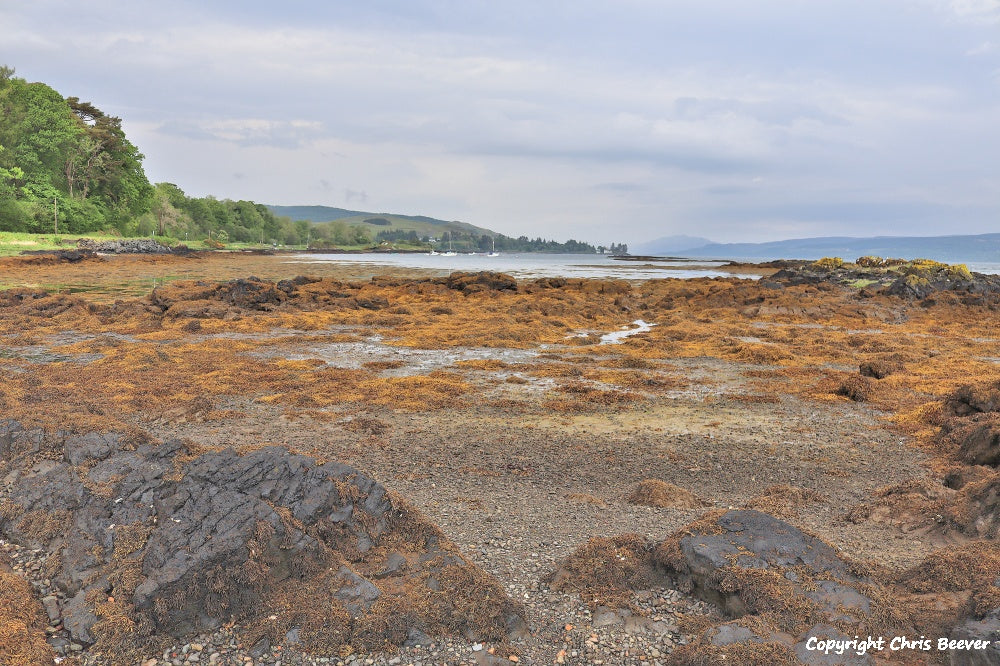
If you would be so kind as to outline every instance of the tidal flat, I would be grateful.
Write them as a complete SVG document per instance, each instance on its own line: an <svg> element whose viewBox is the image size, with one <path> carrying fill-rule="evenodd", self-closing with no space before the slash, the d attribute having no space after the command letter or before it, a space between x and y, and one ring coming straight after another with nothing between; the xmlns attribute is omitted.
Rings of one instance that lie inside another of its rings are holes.
<svg viewBox="0 0 1000 666"><path fill-rule="evenodd" d="M686 280L514 279L499 273L434 274L388 268L360 277L355 266L281 263L260 255L89 257L76 262L20 257L0 259L0 415L19 424L1 442L0 535L11 562L1 576L0 639L10 663L153 664L189 663L498 664L810 663L803 647L821 626L841 634L968 636L994 640L1000 597L998 437L1000 430L1000 294L973 286L906 293L800 275ZM303 568L282 558L294 539L256 535L230 552L205 555L204 568L234 559L255 564L234 579L186 568L161 600L150 600L165 490L195 478L195 464L230 451L238 456L292 454L304 470L344 464L385 488L392 508L372 509L381 493L347 473L332 492L360 517L348 537L298 509L307 493L297 476L280 499L266 484L242 491L273 509L278 533L301 534L318 564ZM737 575L740 557L765 556L746 547L703 577L686 555L684 536L722 534L733 518L792 526L848 564L835 578L822 578L805 559L749 567L772 578ZM177 442L161 476L143 486L152 513L131 516L131 546L116 535L111 515L134 500L128 468L98 478L93 471L116 456L153 456L165 442ZM80 505L26 504L30 488L46 482L50 462L79 478ZM225 601L212 618L177 621L182 603L172 586L210 580ZM68 440L90 434L118 437L103 453L74 458ZM954 652L904 650L875 656L900 663L946 663ZM85 505L100 553L70 555ZM253 591L249 597L227 596L226 585ZM300 618L296 605L318 607Z"/></svg>

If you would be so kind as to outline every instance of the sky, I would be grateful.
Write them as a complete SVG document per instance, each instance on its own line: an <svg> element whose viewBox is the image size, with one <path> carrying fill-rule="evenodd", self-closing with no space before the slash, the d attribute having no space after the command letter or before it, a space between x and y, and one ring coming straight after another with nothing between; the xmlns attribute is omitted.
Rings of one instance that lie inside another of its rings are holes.
<svg viewBox="0 0 1000 666"><path fill-rule="evenodd" d="M675 234L697 235L721 242L752 242L816 236L933 235L1000 232L1000 0L367 0L269 0L94 0L90 2L0 0L0 60L28 81L41 81L122 118L126 133L143 153L150 181L175 183L188 194L284 205L326 205L373 212L417 214L472 223L509 235L633 244Z"/></svg>

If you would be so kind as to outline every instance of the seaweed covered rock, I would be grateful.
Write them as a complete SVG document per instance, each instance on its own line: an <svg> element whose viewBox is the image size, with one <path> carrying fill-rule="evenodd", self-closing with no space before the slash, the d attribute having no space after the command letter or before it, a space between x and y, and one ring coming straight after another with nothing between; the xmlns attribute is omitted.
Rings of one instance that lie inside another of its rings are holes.
<svg viewBox="0 0 1000 666"><path fill-rule="evenodd" d="M24 252L16 259L16 263L28 266L34 266L49 265L67 263L77 263L89 260L101 260L95 251L87 249L78 249L74 250L41 250Z"/></svg>
<svg viewBox="0 0 1000 666"><path fill-rule="evenodd" d="M636 505L663 508L670 507L686 509L699 508L706 506L705 502L690 491L658 479L646 479L639 482L627 496L625 501Z"/></svg>
<svg viewBox="0 0 1000 666"><path fill-rule="evenodd" d="M982 385L967 384L959 387L945 398L944 405L945 415L962 417L980 413L1000 412L1000 381L995 381Z"/></svg>
<svg viewBox="0 0 1000 666"><path fill-rule="evenodd" d="M623 534L611 538L597 537L591 539L559 564L557 568L543 579L553 590L579 592L585 599L616 607L625 607L632 591L670 584L665 571L656 565L653 556L654 544L636 534Z"/></svg>
<svg viewBox="0 0 1000 666"><path fill-rule="evenodd" d="M33 666L39 664L53 664L55 655L46 640L45 629L48 623L41 604L37 599L33 598L30 586L23 578L10 570L6 561L0 561L0 663L9 666Z"/></svg>
<svg viewBox="0 0 1000 666"><path fill-rule="evenodd" d="M865 361L859 364L859 372L861 376L880 380L893 374L900 372L904 369L903 365L900 361L890 358L877 358Z"/></svg>
<svg viewBox="0 0 1000 666"><path fill-rule="evenodd" d="M679 646L667 657L667 664L737 664L741 666L781 664L872 664L888 656L912 657L920 651L892 653L888 646L864 641L845 649L859 636L933 636L968 641L948 654L952 664L995 664L1000 635L1000 544L988 539L938 551L914 567L896 573L867 571L867 567L847 560L830 545L784 521L755 510L712 511L662 542L650 553L650 544L637 535L624 535L610 539L594 539L573 553L549 579L554 588L592 594L596 591L618 590L620 606L628 603L628 591L670 582L719 608L729 619L701 630L693 642ZM981 648L968 649L969 641L978 641Z"/></svg>
<svg viewBox="0 0 1000 666"><path fill-rule="evenodd" d="M733 510L718 516L700 520L663 542L657 549L657 560L677 575L679 584L718 606L730 617L739 617L751 613L782 613L788 631L797 623L822 620L860 623L872 611L872 601L864 587L871 581L858 575L853 565L845 560L828 544L771 515L755 510Z"/></svg>
<svg viewBox="0 0 1000 666"><path fill-rule="evenodd" d="M941 517L940 521L943 527L954 529L970 537L995 539L1000 538L1000 472L995 472L982 479L967 483L951 496L939 502L934 508Z"/></svg>
<svg viewBox="0 0 1000 666"><path fill-rule="evenodd" d="M148 298L151 303L169 316L221 316L220 306L227 305L243 309L264 311L273 309L288 300L290 292L294 284L285 285L251 276L224 282L190 282L184 281L163 285L154 289Z"/></svg>
<svg viewBox="0 0 1000 666"><path fill-rule="evenodd" d="M979 642L979 648L949 650L950 664L969 666L987 664L1000 664L1000 565L1000 543L993 541L975 541L961 546L950 546L935 552L913 567L894 575L900 598L904 598L909 612L916 620L924 633L958 641Z"/></svg>
<svg viewBox="0 0 1000 666"><path fill-rule="evenodd" d="M351 310L366 309L376 310L388 307L389 303L383 296L362 294L366 285L345 283L331 279L320 279L302 276L275 282L251 276L223 282L195 281L178 281L159 286L148 297L149 304L168 317L217 318L241 311L272 311L284 307L306 310L322 308L334 308Z"/></svg>
<svg viewBox="0 0 1000 666"><path fill-rule="evenodd" d="M482 272L452 272L443 282L449 289L458 290L467 294L482 291L517 291L517 281L508 274L484 271Z"/></svg>
<svg viewBox="0 0 1000 666"><path fill-rule="evenodd" d="M131 442L117 435L48 436L8 421L0 430L0 479L0 531L6 538L48 552L53 584L61 597L60 610L64 624L78 643L96 643L95 650L123 662L161 644L237 621L249 645L263 640L332 651L342 644L374 648L403 643L411 632L460 634L479 639L502 639L521 625L521 612L498 583L465 559L453 544L414 510L357 469L333 462L323 464L275 446L240 455L230 449L197 454L176 440L160 444Z"/></svg>
<svg viewBox="0 0 1000 666"><path fill-rule="evenodd" d="M592 540L564 561L550 579L553 588L577 590L587 595L605 591L601 599L627 603L629 590L673 580L677 587L719 608L731 621L708 628L691 644L673 652L668 663L770 664L819 663L870 663L868 657L859 654L853 661L817 661L811 644L823 636L834 640L863 631L874 635L913 631L904 614L891 604L888 589L823 541L773 516L756 510L712 511L657 545L650 554L649 545L637 535ZM615 600L611 590L620 592Z"/></svg>
<svg viewBox="0 0 1000 666"><path fill-rule="evenodd" d="M801 663L792 647L792 637L775 631L759 623L737 620L712 626L705 630L692 642L679 646L669 656L666 663L672 666L687 666L691 664L709 664L747 666L796 666Z"/></svg>
<svg viewBox="0 0 1000 666"><path fill-rule="evenodd" d="M968 465L1000 466L1000 414L992 412L990 413L981 413L966 417L953 419L945 423L942 428L942 439L960 460Z"/></svg>
<svg viewBox="0 0 1000 666"><path fill-rule="evenodd" d="M770 277L770 281L788 286L805 285L835 284L855 289L868 289L877 290L887 295L913 300L925 299L937 293L946 292L967 296L995 295L1000 293L1000 277L971 272L963 264L951 265L927 259L907 261L874 257L861 257L854 263L847 263L836 257L827 257L814 262L787 266Z"/></svg>

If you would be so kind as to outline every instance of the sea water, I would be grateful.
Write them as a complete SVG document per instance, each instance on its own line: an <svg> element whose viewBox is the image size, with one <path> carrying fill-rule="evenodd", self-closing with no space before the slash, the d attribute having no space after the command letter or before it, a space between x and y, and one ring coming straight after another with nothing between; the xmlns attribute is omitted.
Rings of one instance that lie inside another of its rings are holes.
<svg viewBox="0 0 1000 666"><path fill-rule="evenodd" d="M665 278L736 277L756 279L760 275L744 274L718 270L728 262L719 260L693 260L658 258L638 260L619 260L607 255L581 254L505 253L496 256L463 254L449 256L414 253L370 253L366 254L315 254L286 257L285 261L299 264L322 263L335 263L350 264L361 271L366 264L374 268L394 267L432 271L442 276L458 271L474 272L491 271L506 273L517 279L529 279L543 277L589 278L639 280Z"/></svg>

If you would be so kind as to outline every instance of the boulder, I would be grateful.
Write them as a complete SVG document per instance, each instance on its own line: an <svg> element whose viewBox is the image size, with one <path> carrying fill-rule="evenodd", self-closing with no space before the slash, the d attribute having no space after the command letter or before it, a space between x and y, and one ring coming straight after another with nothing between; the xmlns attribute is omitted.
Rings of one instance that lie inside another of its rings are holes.
<svg viewBox="0 0 1000 666"><path fill-rule="evenodd" d="M658 560L675 572L682 587L694 591L705 600L716 604L732 618L763 610L758 605L767 601L759 590L752 590L754 574L770 573L783 594L794 594L833 614L841 607L860 615L869 612L870 600L855 587L865 581L854 574L851 566L831 546L791 525L768 514L753 510L732 510L714 518L702 519L664 542L657 549ZM746 573L747 587L739 583Z"/></svg>
<svg viewBox="0 0 1000 666"><path fill-rule="evenodd" d="M63 599L62 619L75 641L87 644L123 663L160 645L236 621L248 646L265 639L276 644L292 633L304 648L331 649L348 642L355 647L403 644L412 630L429 634L456 633L481 639L502 639L522 625L521 611L497 582L461 556L459 550L411 507L359 470L334 462L322 463L279 447L266 447L241 455L232 450L197 452L178 441L134 445L117 435L47 435L7 422L0 424L0 532L5 538L49 553L54 587Z"/></svg>

